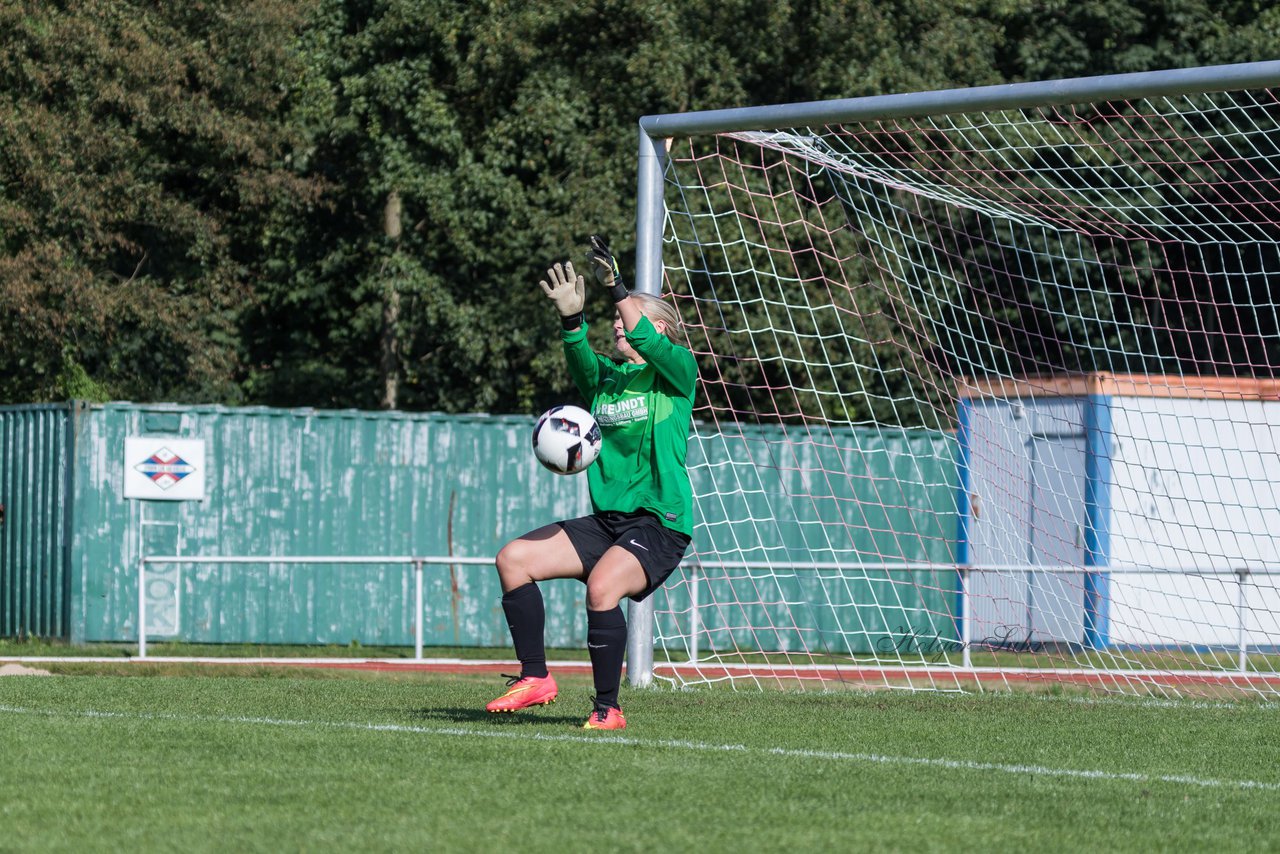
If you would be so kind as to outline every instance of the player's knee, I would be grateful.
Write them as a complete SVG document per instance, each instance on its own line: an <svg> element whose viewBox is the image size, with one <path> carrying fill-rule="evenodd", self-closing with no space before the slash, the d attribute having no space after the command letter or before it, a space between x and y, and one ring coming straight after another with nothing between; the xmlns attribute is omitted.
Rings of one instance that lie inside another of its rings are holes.
<svg viewBox="0 0 1280 854"><path fill-rule="evenodd" d="M530 580L527 563L526 544L520 540L515 540L510 542L501 549L495 559L495 564L504 589L509 590Z"/></svg>
<svg viewBox="0 0 1280 854"><path fill-rule="evenodd" d="M610 610L618 606L624 594L619 590L612 588L614 586L590 576L587 583L586 604L587 610L598 611Z"/></svg>

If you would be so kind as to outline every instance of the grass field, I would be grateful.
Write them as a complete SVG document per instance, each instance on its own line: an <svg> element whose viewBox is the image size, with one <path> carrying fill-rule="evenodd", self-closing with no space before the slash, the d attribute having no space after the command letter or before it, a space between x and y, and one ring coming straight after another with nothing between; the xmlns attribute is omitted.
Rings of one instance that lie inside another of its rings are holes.
<svg viewBox="0 0 1280 854"><path fill-rule="evenodd" d="M591 690L585 677L565 677L558 704L513 716L489 717L481 707L502 685L489 677L262 668L111 664L102 676L102 665L55 663L53 677L0 677L0 851L100 850L458 850L463 851L766 850L1273 850L1280 845L1280 711L1273 704L1164 702L1002 694L966 696L893 693L800 694L623 690L630 727L620 735L582 732Z"/></svg>

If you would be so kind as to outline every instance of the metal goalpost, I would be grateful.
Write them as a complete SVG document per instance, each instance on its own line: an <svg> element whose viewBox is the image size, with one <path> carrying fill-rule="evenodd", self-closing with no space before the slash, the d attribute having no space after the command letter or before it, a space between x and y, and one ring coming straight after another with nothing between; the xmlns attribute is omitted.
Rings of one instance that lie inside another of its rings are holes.
<svg viewBox="0 0 1280 854"><path fill-rule="evenodd" d="M666 285L663 250L668 233L668 155L673 139L742 132L814 127L992 111L1027 109L1104 101L1183 96L1280 86L1280 60L1239 64L901 94L649 116L640 119L638 137L638 200L636 232L636 290L660 296ZM644 687L654 682L655 597L629 605L628 678L632 686ZM961 561L956 567L961 577L984 569Z"/></svg>

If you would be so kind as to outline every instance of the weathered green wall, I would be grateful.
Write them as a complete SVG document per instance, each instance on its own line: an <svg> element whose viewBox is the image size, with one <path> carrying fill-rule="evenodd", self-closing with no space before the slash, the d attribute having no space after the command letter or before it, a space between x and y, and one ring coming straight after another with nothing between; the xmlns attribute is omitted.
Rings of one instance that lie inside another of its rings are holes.
<svg viewBox="0 0 1280 854"><path fill-rule="evenodd" d="M81 466L87 470L77 494L73 557L83 580L75 616L85 641L136 638L137 562L140 554L229 555L429 555L492 556L506 539L557 518L586 511L586 479L558 477L538 467L527 447L528 418L118 405L95 408L81 439ZM187 566L179 579L158 571L149 584L161 594L167 581L179 581L179 635L189 641L230 642L412 644L412 576L407 566ZM424 642L426 645L508 645L495 571L482 566L426 567ZM205 439L208 482L204 501L177 502L122 500L122 450L126 436L174 436ZM581 588L556 584L547 593L550 644L576 644L581 638Z"/></svg>
<svg viewBox="0 0 1280 854"><path fill-rule="evenodd" d="M83 407L16 407L0 410L4 458L0 476L0 502L9 506L0 552L2 634L66 635L76 642L136 640L138 559L142 555L440 555L490 558L513 535L590 509L585 477L556 477L536 464L527 444L532 418L122 404ZM919 431L852 430L785 434L780 428L750 428L728 435L699 428L689 451L698 502L695 548L706 559L951 562L954 533L954 440L949 435ZM199 642L412 644L412 572L404 566L276 565L153 567L148 586L153 602L148 635ZM751 602L744 608L703 608L704 646L865 649L904 626L943 634L954 585L948 574L753 573L712 571L702 602ZM496 575L490 566L426 567L424 641L430 645L508 646ZM144 501L123 499L125 437L204 439L208 487L203 501ZM550 646L579 646L585 641L582 586L566 582L544 585ZM679 634L689 591L677 575L659 601L678 613L661 618L659 639ZM776 627L774 635L744 629L747 625Z"/></svg>

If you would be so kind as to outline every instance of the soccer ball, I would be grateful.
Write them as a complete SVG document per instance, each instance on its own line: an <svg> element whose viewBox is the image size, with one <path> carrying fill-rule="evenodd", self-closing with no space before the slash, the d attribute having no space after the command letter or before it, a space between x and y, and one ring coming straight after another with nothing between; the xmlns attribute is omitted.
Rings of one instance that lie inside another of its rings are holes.
<svg viewBox="0 0 1280 854"><path fill-rule="evenodd" d="M600 429L592 415L582 408L571 405L561 405L548 410L538 420L532 434L532 443L535 455L546 468L558 474L576 474L588 468L599 455L602 442Z"/></svg>

